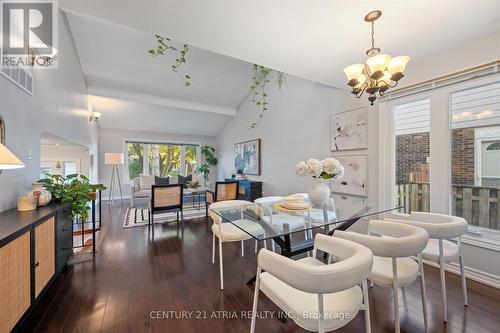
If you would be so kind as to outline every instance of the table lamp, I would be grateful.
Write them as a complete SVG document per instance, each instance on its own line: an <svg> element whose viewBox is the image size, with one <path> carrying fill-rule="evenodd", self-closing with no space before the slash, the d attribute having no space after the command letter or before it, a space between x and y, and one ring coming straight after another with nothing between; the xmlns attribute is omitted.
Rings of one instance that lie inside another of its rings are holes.
<svg viewBox="0 0 500 333"><path fill-rule="evenodd" d="M109 194L109 198L108 203L111 204L113 203L112 198L113 191L115 186L115 177L117 181L121 200L123 204L122 186L118 169L118 165L124 164L124 153L105 153L105 165L112 165L112 174L110 184Z"/></svg>
<svg viewBox="0 0 500 333"><path fill-rule="evenodd" d="M25 167L25 164L19 159L2 144L0 142L0 170L12 169L16 169Z"/></svg>

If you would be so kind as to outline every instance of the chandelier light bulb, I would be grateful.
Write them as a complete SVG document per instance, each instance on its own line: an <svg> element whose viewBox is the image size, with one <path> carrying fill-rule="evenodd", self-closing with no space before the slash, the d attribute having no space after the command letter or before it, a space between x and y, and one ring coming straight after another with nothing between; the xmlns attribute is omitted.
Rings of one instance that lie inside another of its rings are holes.
<svg viewBox="0 0 500 333"><path fill-rule="evenodd" d="M354 64L347 67L343 70L346 76L348 81L348 85L353 86L357 85L360 80L359 80L362 74L363 76L363 71L366 65L362 64Z"/></svg>
<svg viewBox="0 0 500 333"><path fill-rule="evenodd" d="M406 66L410 59L408 56L397 56L399 57L392 58L392 59L388 67L389 73L390 71L391 76L396 77L397 77L398 74L402 74L404 71Z"/></svg>
<svg viewBox="0 0 500 333"><path fill-rule="evenodd" d="M387 54L379 54L372 57L368 58L367 62L366 62L370 70L372 79L376 80L380 79L383 75L383 73L391 61L391 56Z"/></svg>

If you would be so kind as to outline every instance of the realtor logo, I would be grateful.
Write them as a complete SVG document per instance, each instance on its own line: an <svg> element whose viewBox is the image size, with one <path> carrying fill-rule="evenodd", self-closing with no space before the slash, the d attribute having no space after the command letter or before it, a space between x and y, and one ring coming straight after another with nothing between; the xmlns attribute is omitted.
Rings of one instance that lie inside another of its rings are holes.
<svg viewBox="0 0 500 333"><path fill-rule="evenodd" d="M57 19L58 15L57 6L57 1L33 1L29 2L16 0L1 0L1 20L2 39L1 46L2 50L1 57L1 63L2 67L10 67L21 66L54 68L55 53L57 52Z"/></svg>

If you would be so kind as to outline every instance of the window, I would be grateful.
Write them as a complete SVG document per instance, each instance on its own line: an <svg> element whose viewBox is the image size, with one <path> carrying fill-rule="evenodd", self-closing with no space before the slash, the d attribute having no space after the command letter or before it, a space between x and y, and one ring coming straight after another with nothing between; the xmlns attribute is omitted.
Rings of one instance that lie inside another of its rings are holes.
<svg viewBox="0 0 500 333"><path fill-rule="evenodd" d="M484 228L500 230L500 217L499 213L500 197L500 82L497 82L451 93L451 180L452 184L451 205L452 214L464 217L471 225Z"/></svg>
<svg viewBox="0 0 500 333"><path fill-rule="evenodd" d="M430 205L430 182L429 178L430 162L430 99L424 99L416 101L397 105L393 108L394 112L393 118L394 120L395 138L394 136L395 149L394 153L395 159L395 194L396 202L405 207L404 212L409 213L414 210L419 211L429 211Z"/></svg>
<svg viewBox="0 0 500 333"><path fill-rule="evenodd" d="M126 141L126 147L127 155L126 162L127 173L130 181L141 174L146 174L164 177L174 177L180 175L186 176L193 173L196 169L199 153L199 145L155 142Z"/></svg>
<svg viewBox="0 0 500 333"><path fill-rule="evenodd" d="M139 176L141 174L143 174L144 158L144 144L130 142L126 144L127 150L127 160L128 172L129 180Z"/></svg>

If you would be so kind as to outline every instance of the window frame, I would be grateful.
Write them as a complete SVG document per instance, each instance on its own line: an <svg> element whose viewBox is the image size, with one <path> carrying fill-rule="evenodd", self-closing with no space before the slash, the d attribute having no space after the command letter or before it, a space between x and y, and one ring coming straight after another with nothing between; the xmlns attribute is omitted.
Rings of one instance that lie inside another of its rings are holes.
<svg viewBox="0 0 500 333"><path fill-rule="evenodd" d="M201 153L200 151L202 144L201 142L180 141L176 140L156 139L129 138L128 138L124 138L122 141L122 148L124 153L125 161L123 168L123 174L126 175L125 179L125 183L130 185L133 183L133 179L129 179L128 160L129 160L127 143L129 143L154 144L173 145L177 145L181 146L181 163L180 167L182 172L184 168L182 162L186 157L182 155L185 154L185 149L182 147L189 146L196 146L197 150L197 161L201 161Z"/></svg>
<svg viewBox="0 0 500 333"><path fill-rule="evenodd" d="M430 150L431 161L430 176L430 189L431 203L430 208L431 212L449 214L451 210L452 169L451 160L451 135L452 129L451 106L451 93L494 83L500 81L500 73L497 72L437 87L438 88L422 91L417 91L413 94L406 94L400 97L389 97L379 103L379 197L381 202L390 204L395 202L395 194L392 186L395 182L395 137L394 114L393 109L396 105L403 104L423 99L427 97L431 99ZM471 225L468 232L462 238L464 243L491 250L500 252L500 231Z"/></svg>

